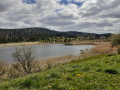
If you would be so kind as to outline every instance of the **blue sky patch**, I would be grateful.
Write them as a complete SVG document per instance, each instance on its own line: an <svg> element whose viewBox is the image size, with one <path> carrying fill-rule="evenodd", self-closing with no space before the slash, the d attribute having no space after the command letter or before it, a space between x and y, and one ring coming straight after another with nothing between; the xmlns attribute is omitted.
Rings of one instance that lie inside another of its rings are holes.
<svg viewBox="0 0 120 90"><path fill-rule="evenodd" d="M60 4L65 4L66 5L71 4L75 4L79 7L83 5L82 4L85 2L75 2L74 0L70 2L69 2L66 0L61 0Z"/></svg>
<svg viewBox="0 0 120 90"><path fill-rule="evenodd" d="M35 3L35 1L33 0L23 0L24 3L31 4Z"/></svg>
<svg viewBox="0 0 120 90"><path fill-rule="evenodd" d="M69 3L69 2L65 0L61 0L60 3L61 4L63 4L68 5Z"/></svg>

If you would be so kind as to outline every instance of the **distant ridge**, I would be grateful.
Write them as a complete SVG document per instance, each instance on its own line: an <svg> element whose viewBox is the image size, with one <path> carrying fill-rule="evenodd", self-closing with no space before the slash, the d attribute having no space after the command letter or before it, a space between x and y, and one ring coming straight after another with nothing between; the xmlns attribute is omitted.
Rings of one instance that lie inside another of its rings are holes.
<svg viewBox="0 0 120 90"><path fill-rule="evenodd" d="M102 36L107 37L109 37L111 34L110 33L106 34L102 34L88 33L82 32L72 31L62 32L48 29L44 28L38 28L34 27L32 28L28 28L12 29L0 29L0 43L13 42L29 41L37 41L42 38L52 38L61 37L70 38L85 37L89 37L87 36L91 37L95 37L98 38Z"/></svg>

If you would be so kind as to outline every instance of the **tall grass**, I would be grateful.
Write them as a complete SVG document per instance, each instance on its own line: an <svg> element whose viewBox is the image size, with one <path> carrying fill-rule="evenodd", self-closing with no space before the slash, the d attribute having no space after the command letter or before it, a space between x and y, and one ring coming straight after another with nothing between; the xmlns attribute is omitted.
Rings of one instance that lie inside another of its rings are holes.
<svg viewBox="0 0 120 90"><path fill-rule="evenodd" d="M0 61L0 78L5 74L6 70L7 63L1 60Z"/></svg>
<svg viewBox="0 0 120 90"><path fill-rule="evenodd" d="M108 53L112 53L113 49L111 46L112 45L99 45L101 46L97 46L91 50L93 50L93 52L98 53L104 54Z"/></svg>

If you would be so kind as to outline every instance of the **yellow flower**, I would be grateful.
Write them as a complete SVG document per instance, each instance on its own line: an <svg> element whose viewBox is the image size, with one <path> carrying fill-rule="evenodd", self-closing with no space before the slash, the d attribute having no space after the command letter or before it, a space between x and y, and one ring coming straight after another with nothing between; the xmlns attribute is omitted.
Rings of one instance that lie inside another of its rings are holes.
<svg viewBox="0 0 120 90"><path fill-rule="evenodd" d="M82 74L78 74L75 76L79 76L78 77Z"/></svg>
<svg viewBox="0 0 120 90"><path fill-rule="evenodd" d="M75 89L70 87L69 90L73 90Z"/></svg>
<svg viewBox="0 0 120 90"><path fill-rule="evenodd" d="M77 77L84 76L84 74L76 74Z"/></svg>
<svg viewBox="0 0 120 90"><path fill-rule="evenodd" d="M52 86L49 86L50 89Z"/></svg>

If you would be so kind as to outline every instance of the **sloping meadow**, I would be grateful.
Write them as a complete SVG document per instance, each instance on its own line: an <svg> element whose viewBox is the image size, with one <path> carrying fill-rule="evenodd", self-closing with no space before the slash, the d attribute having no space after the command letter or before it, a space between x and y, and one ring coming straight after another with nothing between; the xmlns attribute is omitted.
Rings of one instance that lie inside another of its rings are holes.
<svg viewBox="0 0 120 90"><path fill-rule="evenodd" d="M1 90L20 90L18 89L25 90L33 89L46 90L119 90L120 86L120 55L110 55L106 54L104 55L99 55L83 59L76 61L60 66L44 71L43 71L40 73L33 74L20 78L19 78L12 80L9 81L7 80L3 82L1 82L0 87Z"/></svg>

